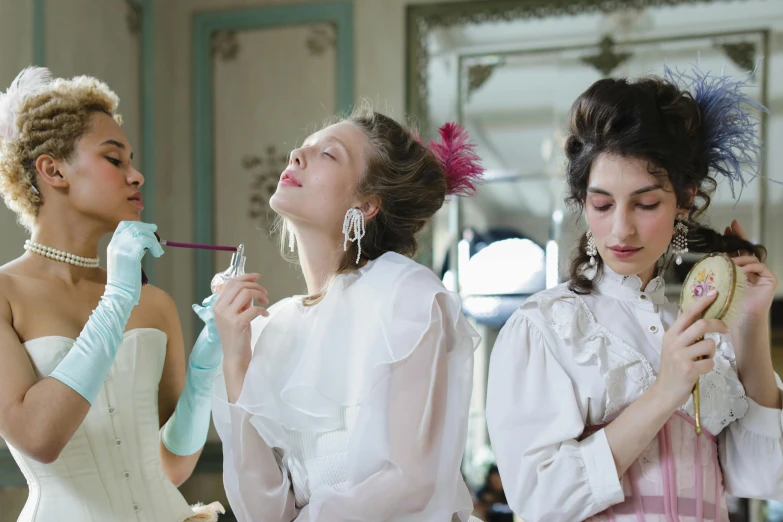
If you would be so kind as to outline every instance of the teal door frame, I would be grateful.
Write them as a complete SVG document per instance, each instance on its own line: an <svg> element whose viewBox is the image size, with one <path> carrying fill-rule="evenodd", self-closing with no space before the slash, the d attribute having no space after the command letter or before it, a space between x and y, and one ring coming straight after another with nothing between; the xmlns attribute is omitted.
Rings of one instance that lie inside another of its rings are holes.
<svg viewBox="0 0 783 522"><path fill-rule="evenodd" d="M214 92L211 36L218 31L237 31L319 23L332 23L336 28L336 106L339 112L349 110L354 102L354 38L353 1L340 2L275 6L219 11L209 11L199 12L194 15L192 25L192 37L193 149L193 161L194 183L193 206L194 239L197 243L214 244L215 238L214 158L214 117L213 106ZM194 297L197 302L209 295L209 286L216 269L212 251L195 251Z"/></svg>
<svg viewBox="0 0 783 522"><path fill-rule="evenodd" d="M136 6L141 10L140 46L140 79L140 125L141 143L139 144L142 154L141 170L145 177L143 192L146 203L143 220L155 223L156 183L154 172L155 159L154 150L155 141L154 136L154 42L153 38L154 18L152 0L136 0ZM32 0L32 64L39 66L46 66L46 18L45 14L46 0ZM0 449L0 487L22 487L27 483L7 449ZM154 263L145 263L145 269L150 281L154 281Z"/></svg>
<svg viewBox="0 0 783 522"><path fill-rule="evenodd" d="M141 12L139 40L139 69L140 137L141 143L135 145L139 147L141 152L141 162L140 169L145 178L145 184L141 187L146 206L141 219L147 222L156 223L156 211L155 140L155 96L154 13L153 0L134 0L134 8ZM32 0L32 64L39 66L46 66L46 0ZM155 266L149 255L144 260L145 271L151 282L155 283Z"/></svg>

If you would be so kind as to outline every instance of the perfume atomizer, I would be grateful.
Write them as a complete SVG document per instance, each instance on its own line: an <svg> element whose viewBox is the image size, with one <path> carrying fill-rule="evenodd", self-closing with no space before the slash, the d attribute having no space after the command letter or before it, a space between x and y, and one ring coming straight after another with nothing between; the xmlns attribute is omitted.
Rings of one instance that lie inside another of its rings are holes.
<svg viewBox="0 0 783 522"><path fill-rule="evenodd" d="M244 247L241 243L232 256L230 265L228 269L215 275L212 280L211 285L211 290L213 294L219 294L230 280L245 275L245 270L246 256L244 256Z"/></svg>
<svg viewBox="0 0 783 522"><path fill-rule="evenodd" d="M190 249L210 250L215 251L230 251L235 253L240 250L243 251L243 244L238 247L192 243L175 242L163 239L156 232L155 237L162 246ZM232 258L232 267L236 264L238 265L234 269L235 277L244 274L244 255L236 256ZM147 276L142 268L141 273L142 286L146 285L149 281ZM229 270L217 275L223 275L231 271L231 267ZM213 292L214 293L214 285Z"/></svg>

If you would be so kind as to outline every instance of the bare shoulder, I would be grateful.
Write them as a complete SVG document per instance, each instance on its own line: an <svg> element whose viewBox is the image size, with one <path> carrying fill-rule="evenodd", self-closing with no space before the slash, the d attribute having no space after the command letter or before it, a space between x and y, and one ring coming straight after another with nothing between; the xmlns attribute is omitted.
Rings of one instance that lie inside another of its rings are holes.
<svg viewBox="0 0 783 522"><path fill-rule="evenodd" d="M19 257L0 266L0 285L5 285L12 282L13 278L26 275L29 271L26 266L23 258Z"/></svg>
<svg viewBox="0 0 783 522"><path fill-rule="evenodd" d="M35 267L30 264L29 260L19 257L0 266L0 294L8 300L13 298L14 293L23 291L29 283L40 279L40 273L38 273Z"/></svg>
<svg viewBox="0 0 783 522"><path fill-rule="evenodd" d="M13 339L18 341L18 337L14 329L14 316L12 304L12 299L18 285L17 278L4 272L0 271L0 338L3 342L0 342L0 353L9 354L8 350L12 350L19 346L19 343L7 342Z"/></svg>
<svg viewBox="0 0 783 522"><path fill-rule="evenodd" d="M160 314L165 317L169 317L173 314L176 314L176 306L172 297L161 288L148 284L143 287L139 304L140 308L150 312Z"/></svg>
<svg viewBox="0 0 783 522"><path fill-rule="evenodd" d="M20 279L26 276L18 258L4 265L0 266L0 317L4 318L7 310L10 319L11 302L12 297L19 287Z"/></svg>
<svg viewBox="0 0 783 522"><path fill-rule="evenodd" d="M173 299L166 291L151 285L144 285L139 305L134 312L140 314L130 320L144 322L138 326L154 327L164 332L167 337L167 367L172 363L170 358L181 359L184 355L183 338L182 329L177 308Z"/></svg>
<svg viewBox="0 0 783 522"><path fill-rule="evenodd" d="M170 334L171 331L178 322L178 318L175 305L171 298L166 292L159 288L149 285L145 285L142 290L139 303L133 310L127 326L128 331L138 328L155 328Z"/></svg>
<svg viewBox="0 0 783 522"><path fill-rule="evenodd" d="M11 325L12 319L10 300L10 296L12 293L15 286L15 282L14 278L0 271L0 321L7 322Z"/></svg>

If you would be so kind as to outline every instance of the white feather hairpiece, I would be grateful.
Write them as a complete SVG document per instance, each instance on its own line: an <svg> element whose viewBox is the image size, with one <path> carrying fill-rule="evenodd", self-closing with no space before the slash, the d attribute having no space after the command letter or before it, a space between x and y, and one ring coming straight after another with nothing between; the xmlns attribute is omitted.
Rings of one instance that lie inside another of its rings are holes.
<svg viewBox="0 0 783 522"><path fill-rule="evenodd" d="M26 97L35 93L50 83L53 78L51 72L45 67L29 66L20 72L5 93L0 93L0 139L12 139L16 137L19 131L16 126L16 121L20 104Z"/></svg>

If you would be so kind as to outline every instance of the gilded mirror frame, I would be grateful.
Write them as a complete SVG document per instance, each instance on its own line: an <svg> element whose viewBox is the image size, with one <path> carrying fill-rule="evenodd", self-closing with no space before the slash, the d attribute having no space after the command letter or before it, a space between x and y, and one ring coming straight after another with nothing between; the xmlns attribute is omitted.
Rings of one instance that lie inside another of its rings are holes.
<svg viewBox="0 0 783 522"><path fill-rule="evenodd" d="M597 13L608 13L617 11L694 4L726 3L726 0L471 0L463 2L448 2L408 5L406 15L406 89L405 102L407 115L418 124L421 135L430 136L432 132L430 128L427 79L429 60L427 37L432 30L467 24L476 24ZM762 241L765 237L766 183L764 177L756 180L759 199L754 216L754 227ZM418 261L434 269L433 234L432 224L428 224L420 235ZM459 226L459 205L458 201L450 211L450 227ZM767 59L762 64L764 79L761 102L765 104L768 81ZM761 125L762 139L766 143L767 115L763 113ZM758 32L764 32L767 28L758 28ZM767 34L765 45L769 47ZM707 36L700 33L693 36Z"/></svg>

